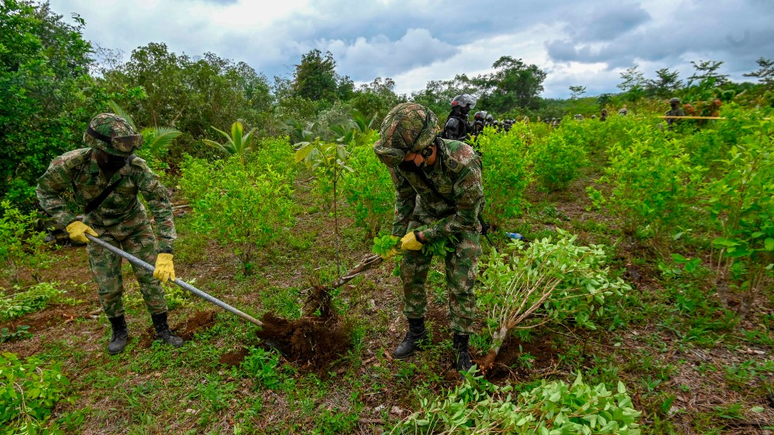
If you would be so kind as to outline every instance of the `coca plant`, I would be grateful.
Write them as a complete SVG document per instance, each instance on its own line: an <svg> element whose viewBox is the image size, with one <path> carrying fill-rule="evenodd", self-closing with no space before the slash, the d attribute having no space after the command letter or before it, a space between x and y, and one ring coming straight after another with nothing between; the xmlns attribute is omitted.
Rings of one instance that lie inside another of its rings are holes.
<svg viewBox="0 0 774 435"><path fill-rule="evenodd" d="M725 301L725 292L729 290L740 290L745 296L743 302L747 302L771 281L774 264L774 181L774 140L774 123L768 119L743 127L740 142L731 148L719 169L720 176L708 182L702 191L702 204L707 211L717 236L713 240L713 268L716 274L716 284L721 297ZM748 306L742 303L742 315Z"/></svg>

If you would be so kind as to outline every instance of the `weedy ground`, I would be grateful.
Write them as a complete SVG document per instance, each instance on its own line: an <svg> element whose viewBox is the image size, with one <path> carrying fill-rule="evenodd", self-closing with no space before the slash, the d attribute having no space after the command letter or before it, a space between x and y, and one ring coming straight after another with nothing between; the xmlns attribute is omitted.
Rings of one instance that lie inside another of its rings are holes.
<svg viewBox="0 0 774 435"><path fill-rule="evenodd" d="M400 281L385 264L333 292L333 307L351 329L351 344L346 352L312 363L292 362L257 338L258 328L177 288L167 287L171 327L188 340L180 350L153 342L151 324L128 264L124 265L129 345L121 355L109 356L105 349L110 336L109 323L101 312L84 247L64 247L55 252L57 265L43 272L42 280L56 282L67 293L60 303L0 325L15 330L18 325L29 325L30 338L2 343L2 350L62 362L64 372L71 380L73 404L59 403L53 415L66 431L86 433L381 433L419 408L419 399L436 395L460 382L453 371L442 261L436 261L428 279L432 346L402 362L389 355L407 327L401 313ZM529 192L530 211L512 228L498 228L491 234L495 245L506 243L501 233L514 230L534 239L561 227L578 234L583 242L610 245L614 267L634 288L610 307L600 329L593 331L551 325L515 335L506 342L490 380L527 389L541 379L572 380L579 371L587 384L624 382L642 415L643 433L728 434L768 433L774 422L773 345L774 303L768 295L759 297L744 320L735 314L733 297L728 308L721 303L706 273L689 273L661 261L656 249L643 240L623 240L608 218L586 210L584 189L592 174L561 194ZM186 214L176 216L179 237L174 260L178 277L258 318L269 311L290 320L302 317L307 289L337 277L331 212L311 195L309 185L298 181L297 196L303 210L285 240L261 253L251 276L244 276L229 250L192 231ZM371 241L344 218L342 256L349 267L369 253Z"/></svg>

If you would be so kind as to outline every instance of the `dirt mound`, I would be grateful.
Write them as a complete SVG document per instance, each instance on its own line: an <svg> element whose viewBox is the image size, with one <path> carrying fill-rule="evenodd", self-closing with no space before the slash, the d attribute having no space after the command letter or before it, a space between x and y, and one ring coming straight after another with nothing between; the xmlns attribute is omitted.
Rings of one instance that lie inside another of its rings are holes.
<svg viewBox="0 0 774 435"><path fill-rule="evenodd" d="M212 310L207 310L201 311L195 313L187 319L170 328L177 335L185 340L189 340L193 338L195 333L201 330L209 328L213 326L216 320L216 312Z"/></svg>
<svg viewBox="0 0 774 435"><path fill-rule="evenodd" d="M351 326L340 322L336 319L326 319L318 317L306 317L291 321L279 317L273 313L267 313L261 319L264 324L263 329L256 334L269 345L277 349L285 355L288 360L300 363L305 363L313 368L326 369L334 362L344 355L351 345Z"/></svg>
<svg viewBox="0 0 774 435"><path fill-rule="evenodd" d="M224 354L219 358L219 362L227 367L231 367L239 365L244 359L248 355L249 351L247 348L242 348L232 352L228 352Z"/></svg>
<svg viewBox="0 0 774 435"><path fill-rule="evenodd" d="M53 304L40 311L28 314L24 316L1 325L8 328L12 331L17 330L19 325L25 325L30 327L28 332L33 333L42 331L63 324L68 324L80 319L88 318L88 307L74 307L66 305L57 304Z"/></svg>
<svg viewBox="0 0 774 435"><path fill-rule="evenodd" d="M197 312L185 319L170 327L170 330L177 335L187 341L193 338L196 332L212 327L216 320L216 312L212 310L206 310ZM150 347L152 342L156 339L156 333L153 326L148 326L142 335L139 346L145 348Z"/></svg>
<svg viewBox="0 0 774 435"><path fill-rule="evenodd" d="M537 339L532 342L524 342L511 336L503 343L498 354L490 352L482 358L475 360L489 381L498 381L513 377L526 377L531 371L539 371L550 367L556 363L557 357L557 352L550 340L543 340Z"/></svg>

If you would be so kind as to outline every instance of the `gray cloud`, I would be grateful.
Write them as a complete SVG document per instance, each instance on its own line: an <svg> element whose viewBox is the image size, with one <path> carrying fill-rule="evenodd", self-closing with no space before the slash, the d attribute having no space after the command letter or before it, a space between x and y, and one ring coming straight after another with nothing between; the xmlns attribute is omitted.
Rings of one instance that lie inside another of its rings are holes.
<svg viewBox="0 0 774 435"><path fill-rule="evenodd" d="M609 69L624 68L639 63L651 63L660 67L679 68L687 75L692 71L689 60L710 59L724 61L723 71L739 81L742 73L755 68L754 59L774 53L774 32L771 2L762 2L750 0L744 8L737 2L700 2L684 1L665 19L655 22L639 14L628 15L629 19L622 19L618 34L600 43L599 35L570 26L574 31L569 32L577 39L557 39L545 42L545 47L550 58L556 62L606 63ZM632 28L626 31L627 26Z"/></svg>
<svg viewBox="0 0 774 435"><path fill-rule="evenodd" d="M432 36L427 29L408 29L400 39L393 41L383 35L372 38L368 41L364 38L360 38L349 44L341 40L327 41L323 45L334 54L341 68L359 79L364 77L391 76L413 68L429 65L438 60L456 55L459 49Z"/></svg>
<svg viewBox="0 0 774 435"><path fill-rule="evenodd" d="M617 4L607 5L603 7L595 6L590 18L582 27L576 30L576 34L580 39L588 41L601 40L608 40L616 38L630 31L651 20L651 15L638 4L622 4Z"/></svg>
<svg viewBox="0 0 774 435"><path fill-rule="evenodd" d="M224 58L245 62L267 75L289 75L303 53L315 48L334 52L339 73L367 83L377 76L405 77L412 89L430 80L448 79L459 73L475 74L487 71L499 56L508 55L534 63L549 72L545 93L552 96L567 95L566 84L590 84L589 89L617 92L614 82L604 85L626 68L639 63L647 73L665 67L691 73L690 60L709 59L726 61L722 71L742 80L741 73L756 69L755 59L774 55L774 0L624 0L623 4L597 0L526 0L516 4L499 0L482 0L472 3L447 0L420 2L413 0L394 0L367 2L352 0L288 1L266 7L244 0L187 0L185 14L181 14L179 3L171 0L138 0L139 6L130 9L105 5L95 9L89 0L50 0L53 11L67 16L76 11L86 20L85 37L103 47L120 49L127 53L150 42L165 42L173 52L195 55L210 51ZM583 75L574 75L575 69L555 65L596 65ZM274 18L255 21L265 13ZM407 90L399 81L396 88ZM225 16L213 19L221 11Z"/></svg>

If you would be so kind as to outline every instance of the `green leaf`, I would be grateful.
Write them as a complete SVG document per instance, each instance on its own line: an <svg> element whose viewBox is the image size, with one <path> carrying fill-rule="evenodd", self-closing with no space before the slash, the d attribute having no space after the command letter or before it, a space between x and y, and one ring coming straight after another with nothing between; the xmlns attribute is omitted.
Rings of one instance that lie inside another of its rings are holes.
<svg viewBox="0 0 774 435"><path fill-rule="evenodd" d="M713 245L720 247L731 247L738 246L737 242L733 240L721 237L720 237L713 239Z"/></svg>
<svg viewBox="0 0 774 435"><path fill-rule="evenodd" d="M689 262L687 261L689 260L685 257L681 255L676 253L672 253L671 256L674 262L681 264Z"/></svg>
<svg viewBox="0 0 774 435"><path fill-rule="evenodd" d="M764 243L765 247L765 250L770 251L774 251L774 238L766 238Z"/></svg>

